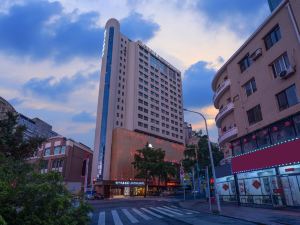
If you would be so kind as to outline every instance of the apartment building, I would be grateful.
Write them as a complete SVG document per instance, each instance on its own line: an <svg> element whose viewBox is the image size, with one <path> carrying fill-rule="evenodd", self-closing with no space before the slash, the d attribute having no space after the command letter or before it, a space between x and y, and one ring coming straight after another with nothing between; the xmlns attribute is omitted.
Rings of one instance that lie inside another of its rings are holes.
<svg viewBox="0 0 300 225"><path fill-rule="evenodd" d="M245 204L263 204L277 206L300 206L300 142L299 138L300 134L300 72L300 35L299 31L300 25L300 0L283 0L263 23L220 69L215 76L212 82L212 88L215 93L213 99L215 107L220 110L216 117L216 124L219 129L219 144L224 154L225 159L231 159L233 174L219 179L218 190L225 201L238 201Z"/></svg>
<svg viewBox="0 0 300 225"><path fill-rule="evenodd" d="M56 171L61 173L64 179L65 184L68 190L75 194L79 193L84 191L84 186L90 185L91 177L91 173L93 153L91 149L83 144L67 138L60 136L48 138L42 145L38 150L36 155L28 159L28 163L34 163L39 165L39 171L42 173L47 173L51 171Z"/></svg>
<svg viewBox="0 0 300 225"><path fill-rule="evenodd" d="M12 105L10 103L0 96L0 120L2 120L6 118L6 113L10 112L14 114L16 113L16 111Z"/></svg>
<svg viewBox="0 0 300 225"><path fill-rule="evenodd" d="M166 160L177 162L182 158L184 145L183 124L182 91L181 72L140 41L132 41L120 32L120 23L115 19L111 19L106 23L105 30L105 35L103 47L101 72L95 138L95 146L92 176L95 182L95 186L105 186L110 190L109 185L115 185L115 180L120 184L119 180L123 180L127 181L135 179L135 172L131 164L135 150L142 148L148 143L157 148L161 148L166 151ZM124 187L119 188L116 184L116 193L124 193Z"/></svg>

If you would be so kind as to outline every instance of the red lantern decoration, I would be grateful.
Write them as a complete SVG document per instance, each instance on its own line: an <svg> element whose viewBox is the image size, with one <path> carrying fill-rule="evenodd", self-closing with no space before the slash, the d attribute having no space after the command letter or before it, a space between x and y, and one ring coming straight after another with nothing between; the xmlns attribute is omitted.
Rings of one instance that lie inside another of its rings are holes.
<svg viewBox="0 0 300 225"><path fill-rule="evenodd" d="M286 121L284 124L285 127L286 125L286 127L291 125L291 122L290 121Z"/></svg>
<svg viewBox="0 0 300 225"><path fill-rule="evenodd" d="M255 140L256 139L256 135L253 135L252 138L252 140Z"/></svg>
<svg viewBox="0 0 300 225"><path fill-rule="evenodd" d="M274 126L272 129L273 133L274 132L278 131L278 127Z"/></svg>
<svg viewBox="0 0 300 225"><path fill-rule="evenodd" d="M248 141L245 137L243 140L244 143L247 143Z"/></svg>
<svg viewBox="0 0 300 225"><path fill-rule="evenodd" d="M266 131L265 129L263 132L264 135L267 135L268 133L267 129Z"/></svg>

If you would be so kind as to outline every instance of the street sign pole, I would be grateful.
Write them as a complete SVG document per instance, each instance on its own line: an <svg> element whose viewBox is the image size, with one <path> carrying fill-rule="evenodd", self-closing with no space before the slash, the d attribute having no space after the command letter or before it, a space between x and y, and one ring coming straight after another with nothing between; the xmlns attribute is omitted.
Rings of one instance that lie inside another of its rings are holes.
<svg viewBox="0 0 300 225"><path fill-rule="evenodd" d="M211 198L210 190L209 177L208 170L208 166L206 166L206 171L205 169L206 175L207 189L208 199L209 203L209 207L210 211L212 211Z"/></svg>

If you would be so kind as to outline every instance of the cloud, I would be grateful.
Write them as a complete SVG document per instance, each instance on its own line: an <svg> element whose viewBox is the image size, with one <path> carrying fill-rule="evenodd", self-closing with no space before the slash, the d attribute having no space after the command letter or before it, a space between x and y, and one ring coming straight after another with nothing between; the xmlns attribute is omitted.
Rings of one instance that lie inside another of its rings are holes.
<svg viewBox="0 0 300 225"><path fill-rule="evenodd" d="M53 101L64 101L68 98L71 93L80 88L84 86L88 86L95 85L99 79L99 71L95 71L95 72L85 75L78 73L70 77L63 77L57 80L52 76L45 78L33 78L31 79L23 85L23 89L25 94L29 94L46 98Z"/></svg>
<svg viewBox="0 0 300 225"><path fill-rule="evenodd" d="M250 32L253 32L265 17L271 13L267 5L267 1L257 0L229 0L198 0L196 4L196 8L203 13L210 19L210 23L220 23L225 24L233 31L239 34L239 35L248 36ZM248 22L251 21L251 23Z"/></svg>
<svg viewBox="0 0 300 225"><path fill-rule="evenodd" d="M28 56L35 60L40 60L48 57L52 57L58 62L62 62L70 59L74 57L100 57L100 50L103 40L103 29L95 26L95 21L98 17L98 13L92 12L81 14L76 13L76 11L71 14L64 14L62 5L58 2L50 2L42 0L43 1L29 1L21 5L15 5L10 8L7 13L0 13L0 49L10 54L21 56Z"/></svg>
<svg viewBox="0 0 300 225"><path fill-rule="evenodd" d="M83 111L79 113L74 115L72 118L73 123L74 122L87 123L95 123L96 119L95 116L90 113L86 112L87 111Z"/></svg>
<svg viewBox="0 0 300 225"><path fill-rule="evenodd" d="M199 107L211 104L212 102L213 93L211 89L211 83L212 79L215 74L215 70L209 68L210 64L204 61L200 61L190 66L185 72L183 79L183 98L185 107Z"/></svg>
<svg viewBox="0 0 300 225"><path fill-rule="evenodd" d="M133 40L139 40L146 41L152 38L159 29L159 25L149 20L145 20L142 16L141 14L134 12L129 15L129 16L125 18L120 21L121 27L121 32Z"/></svg>

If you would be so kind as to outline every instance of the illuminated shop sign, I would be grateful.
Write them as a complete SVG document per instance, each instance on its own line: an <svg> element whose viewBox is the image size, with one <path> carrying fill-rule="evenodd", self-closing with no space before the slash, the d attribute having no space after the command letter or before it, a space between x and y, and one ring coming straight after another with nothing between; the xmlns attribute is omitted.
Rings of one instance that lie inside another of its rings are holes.
<svg viewBox="0 0 300 225"><path fill-rule="evenodd" d="M145 183L142 181L115 181L114 184L116 185L131 186L143 186Z"/></svg>

